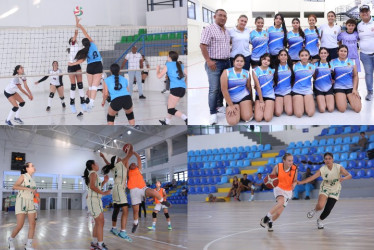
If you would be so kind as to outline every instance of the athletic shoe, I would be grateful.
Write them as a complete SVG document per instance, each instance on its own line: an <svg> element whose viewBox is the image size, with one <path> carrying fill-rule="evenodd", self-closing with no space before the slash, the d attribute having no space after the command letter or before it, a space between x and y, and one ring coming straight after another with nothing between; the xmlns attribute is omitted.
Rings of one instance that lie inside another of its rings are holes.
<svg viewBox="0 0 374 250"><path fill-rule="evenodd" d="M8 237L8 249L11 250L15 250L14 244L13 241L10 241L10 237Z"/></svg>
<svg viewBox="0 0 374 250"><path fill-rule="evenodd" d="M171 225L168 225L168 230L172 230L172 229Z"/></svg>
<svg viewBox="0 0 374 250"><path fill-rule="evenodd" d="M95 250L97 247L97 243L91 242L90 249L91 250Z"/></svg>
<svg viewBox="0 0 374 250"><path fill-rule="evenodd" d="M267 225L269 221L270 220L268 216L266 216L262 218L260 222L260 225L265 228L266 228Z"/></svg>
<svg viewBox="0 0 374 250"><path fill-rule="evenodd" d="M217 112L225 114L226 110L227 109L223 106L218 108L217 107Z"/></svg>
<svg viewBox="0 0 374 250"><path fill-rule="evenodd" d="M10 122L12 121L6 120L5 119L5 123L9 126L13 127L13 124Z"/></svg>
<svg viewBox="0 0 374 250"><path fill-rule="evenodd" d="M274 222L270 222L269 220L268 225L268 232L272 232L273 231L272 224Z"/></svg>
<svg viewBox="0 0 374 250"><path fill-rule="evenodd" d="M133 224L132 231L132 233L135 233L137 229L138 225L139 224L134 225L136 224Z"/></svg>
<svg viewBox="0 0 374 250"><path fill-rule="evenodd" d="M87 107L86 103L82 103L81 106L82 110L85 112L87 112Z"/></svg>
<svg viewBox="0 0 374 250"><path fill-rule="evenodd" d="M106 247L105 243L103 243L102 246L98 246L100 245L98 243L96 249L99 250L108 250L107 245Z"/></svg>
<svg viewBox="0 0 374 250"><path fill-rule="evenodd" d="M254 196L252 195L249 199L248 201L250 202L254 200Z"/></svg>
<svg viewBox="0 0 374 250"><path fill-rule="evenodd" d="M139 96L139 99L145 99L147 98L143 95Z"/></svg>
<svg viewBox="0 0 374 250"><path fill-rule="evenodd" d="M299 198L295 197L293 197L292 200L299 200Z"/></svg>
<svg viewBox="0 0 374 250"><path fill-rule="evenodd" d="M70 105L71 111L74 115L77 111L76 108L74 104L72 104Z"/></svg>
<svg viewBox="0 0 374 250"><path fill-rule="evenodd" d="M129 242L132 242L132 240L127 234L127 232L123 231L122 231L117 235L120 237L124 239Z"/></svg>
<svg viewBox="0 0 374 250"><path fill-rule="evenodd" d="M166 200L165 200L161 202L161 204L169 208L170 206L171 208L171 203Z"/></svg>
<svg viewBox="0 0 374 250"><path fill-rule="evenodd" d="M165 118L164 120L160 120L158 121L162 124L160 125L168 125L166 122Z"/></svg>
<svg viewBox="0 0 374 250"><path fill-rule="evenodd" d="M217 114L211 114L210 116L209 123L210 125L214 125L217 124L218 120L217 122Z"/></svg>
<svg viewBox="0 0 374 250"><path fill-rule="evenodd" d="M120 232L116 229L113 228L109 231L116 236L118 236Z"/></svg>
<svg viewBox="0 0 374 250"><path fill-rule="evenodd" d="M310 198L311 197L307 196L306 195L305 200L310 200Z"/></svg>
<svg viewBox="0 0 374 250"><path fill-rule="evenodd" d="M164 89L160 92L163 94L168 90Z"/></svg>
<svg viewBox="0 0 374 250"><path fill-rule="evenodd" d="M50 109L50 106L47 106L46 111L50 111L51 107Z"/></svg>
<svg viewBox="0 0 374 250"><path fill-rule="evenodd" d="M34 249L31 244L25 244L25 250L34 250Z"/></svg>
<svg viewBox="0 0 374 250"><path fill-rule="evenodd" d="M83 113L81 112L80 111L77 115L77 117L79 117L83 116Z"/></svg>
<svg viewBox="0 0 374 250"><path fill-rule="evenodd" d="M155 231L156 227L155 229L155 226L146 227L149 229L147 230Z"/></svg>
<svg viewBox="0 0 374 250"><path fill-rule="evenodd" d="M318 219L317 220L317 225L318 229L324 229L324 224L323 226L322 220Z"/></svg>
<svg viewBox="0 0 374 250"><path fill-rule="evenodd" d="M66 105L64 101L62 104L63 109L64 108L66 108Z"/></svg>
<svg viewBox="0 0 374 250"><path fill-rule="evenodd" d="M309 219L313 217L314 216L316 212L315 209L313 209L307 213L307 218L309 218Z"/></svg>
<svg viewBox="0 0 374 250"><path fill-rule="evenodd" d="M25 123L19 118L14 118L14 121L17 123L22 125L23 124Z"/></svg>
<svg viewBox="0 0 374 250"><path fill-rule="evenodd" d="M366 97L365 99L368 101L371 101L373 98L373 93L369 92Z"/></svg>

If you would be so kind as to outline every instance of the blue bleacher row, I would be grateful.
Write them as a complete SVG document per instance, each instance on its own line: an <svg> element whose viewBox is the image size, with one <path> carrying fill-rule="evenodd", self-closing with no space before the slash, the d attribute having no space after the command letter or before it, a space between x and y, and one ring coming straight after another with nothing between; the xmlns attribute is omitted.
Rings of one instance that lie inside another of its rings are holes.
<svg viewBox="0 0 374 250"><path fill-rule="evenodd" d="M355 125L349 126L351 125L343 125L345 126L337 125L333 125L328 128L324 128L319 136L328 136L333 135L346 134L362 132L369 132L374 131L374 125L360 125L362 126Z"/></svg>
<svg viewBox="0 0 374 250"><path fill-rule="evenodd" d="M349 144L353 144L358 143L358 142L360 138L359 136L355 136L351 137L347 136L348 137L327 138L329 139L314 140L313 142L307 141L304 142L300 141L296 142L291 142L287 148L288 149L299 149L315 147L328 146L332 146L339 147L341 151L339 152L348 152L349 150ZM369 148L374 146L374 134L368 138L369 143ZM334 150L330 150L331 152Z"/></svg>
<svg viewBox="0 0 374 250"><path fill-rule="evenodd" d="M188 156L208 156L212 155L237 153L248 152L246 153L253 152L261 152L271 150L271 145L269 144L264 145L260 144L261 145L244 146L246 147L241 146L237 147L231 147L233 148L228 147L224 148L220 148L196 150L192 150L188 151Z"/></svg>

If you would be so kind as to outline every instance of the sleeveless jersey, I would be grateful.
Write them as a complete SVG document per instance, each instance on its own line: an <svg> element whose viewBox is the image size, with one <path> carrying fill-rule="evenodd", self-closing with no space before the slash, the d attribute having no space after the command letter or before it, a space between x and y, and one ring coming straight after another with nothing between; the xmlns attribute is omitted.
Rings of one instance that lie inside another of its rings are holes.
<svg viewBox="0 0 374 250"><path fill-rule="evenodd" d="M50 84L55 85L53 86L58 86L60 85L59 78L59 74L63 73L62 72L62 70L58 69L55 71L52 69L48 71L49 72L47 73L52 75L48 77L52 78L50 80Z"/></svg>
<svg viewBox="0 0 374 250"><path fill-rule="evenodd" d="M289 43L289 48L288 52L292 60L300 60L299 55L300 50L303 48L303 44L304 40L303 37L301 37L299 33L294 33L293 31L289 31L287 35L288 45Z"/></svg>
<svg viewBox="0 0 374 250"><path fill-rule="evenodd" d="M73 63L77 61L75 58L75 57L77 53L80 49L78 44L76 41L73 46L73 44L70 45L69 60L69 62Z"/></svg>
<svg viewBox="0 0 374 250"><path fill-rule="evenodd" d="M274 89L275 94L284 96L290 93L291 91L291 70L288 65L279 65L278 72L278 82Z"/></svg>
<svg viewBox="0 0 374 250"><path fill-rule="evenodd" d="M338 192L339 194L341 188L341 184L339 180L341 175L340 172L341 165L333 162L333 166L331 170L328 169L327 165L324 165L320 168L321 176L323 180L321 183L321 189L328 189L328 190L333 192L337 192L337 194L333 194L338 196Z"/></svg>
<svg viewBox="0 0 374 250"><path fill-rule="evenodd" d="M330 68L328 63L321 63L317 62L314 64L316 68L316 78L314 82L314 87L318 90L322 92L326 92L331 89L332 85L332 77L331 73L332 69Z"/></svg>
<svg viewBox="0 0 374 250"><path fill-rule="evenodd" d="M335 73L335 80L334 89L348 89L353 88L353 71L355 63L355 61L351 59L348 58L344 61L340 61L338 57L330 62L331 66Z"/></svg>
<svg viewBox="0 0 374 250"><path fill-rule="evenodd" d="M167 74L170 80L170 89L179 87L186 88L186 86L185 77L184 77L180 79L179 78L177 66L175 61L171 61L173 62L167 62L166 64L167 70ZM184 71L184 66L185 65L181 64L182 71Z"/></svg>
<svg viewBox="0 0 374 250"><path fill-rule="evenodd" d="M146 187L146 185L143 177L138 167L134 169L129 169L128 177L129 175L128 182L128 188L131 189L137 188L141 189L145 187Z"/></svg>
<svg viewBox="0 0 374 250"><path fill-rule="evenodd" d="M273 87L274 83L273 81L274 69L271 69L269 66L264 72L258 65L253 71L253 73L257 76L261 88L262 96L267 98L271 98L275 99L274 89ZM258 94L256 90L256 94L258 97Z"/></svg>
<svg viewBox="0 0 374 250"><path fill-rule="evenodd" d="M90 189L90 184L89 182L88 189L88 198L91 199L95 198L100 199L102 198L102 194L100 194ZM94 184L94 186L101 190L102 188L101 184L102 184L98 175L96 171L89 171L89 177L92 174L96 175L96 180Z"/></svg>
<svg viewBox="0 0 374 250"><path fill-rule="evenodd" d="M32 189L36 189L36 184L32 177L32 176L27 173L23 174L24 179L21 185L22 187L26 187ZM29 200L33 201L34 197L34 193L28 190L19 190L18 193L17 197L18 197Z"/></svg>
<svg viewBox="0 0 374 250"><path fill-rule="evenodd" d="M252 45L252 52L251 59L255 61L259 61L261 56L266 53L268 52L268 39L269 41L268 33L264 30L263 30L260 32L256 31L258 30L253 30L250 34L250 42Z"/></svg>
<svg viewBox="0 0 374 250"><path fill-rule="evenodd" d="M296 172L297 167L294 165L292 165L288 172L285 172L284 168L283 163L278 163L278 178L279 182L278 187L286 191L291 191L292 189L292 183L293 183Z"/></svg>
<svg viewBox="0 0 374 250"><path fill-rule="evenodd" d="M103 59L102 58L99 51L98 51L97 47L95 43L91 42L90 45L89 51L87 57L87 64L90 64L95 62L99 62Z"/></svg>
<svg viewBox="0 0 374 250"><path fill-rule="evenodd" d="M228 82L228 91L232 102L237 102L241 101L244 97L250 94L250 93L246 86L249 76L249 72L243 68L241 73L236 73L233 67L226 70L227 74Z"/></svg>
<svg viewBox="0 0 374 250"><path fill-rule="evenodd" d="M162 188L159 189L161 190L157 190L157 188L155 189L153 189L157 192L163 197L164 201L166 201L166 195L164 198L164 193L163 195L164 189ZM156 204L160 204L160 201L156 198L154 198Z"/></svg>
<svg viewBox="0 0 374 250"><path fill-rule="evenodd" d="M127 169L123 164L121 161L117 163L116 163L114 168L112 169L111 170L113 174L114 180L114 184L121 185L121 186L125 186L127 178Z"/></svg>
<svg viewBox="0 0 374 250"><path fill-rule="evenodd" d="M113 100L118 97L123 96L130 95L130 94L127 89L128 84L128 80L119 74L119 86L123 85L122 86L122 88L118 90L115 90L115 77L114 75L110 75L112 76L106 78L105 81L106 84L112 100Z"/></svg>
<svg viewBox="0 0 374 250"><path fill-rule="evenodd" d="M293 92L304 95L313 94L312 87L312 77L315 71L315 67L313 64L309 63L307 65L303 65L300 61L294 65L293 71L294 69L295 78L295 82L292 89Z"/></svg>
<svg viewBox="0 0 374 250"><path fill-rule="evenodd" d="M284 48L284 43L283 45L284 37L284 32L282 28L283 27L277 28L274 27L276 26L272 26L267 29L267 30L269 37L268 43L269 53L272 55L278 55L279 51Z"/></svg>
<svg viewBox="0 0 374 250"><path fill-rule="evenodd" d="M305 49L307 49L310 53L311 56L315 56L318 55L319 50L318 45L319 38L315 28L312 30L308 28L304 30L305 36Z"/></svg>

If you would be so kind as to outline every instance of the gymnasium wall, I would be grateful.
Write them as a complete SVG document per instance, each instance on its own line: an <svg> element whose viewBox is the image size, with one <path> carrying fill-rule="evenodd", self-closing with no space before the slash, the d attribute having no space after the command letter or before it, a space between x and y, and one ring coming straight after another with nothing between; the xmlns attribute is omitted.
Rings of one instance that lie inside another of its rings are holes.
<svg viewBox="0 0 374 250"><path fill-rule="evenodd" d="M324 126L314 127L304 126L307 128L298 128L290 130L281 131L275 132L271 132L270 134L275 137L282 141L286 144L288 144L291 142L303 141L303 142L307 140L313 141L315 136L317 136L322 133L321 132L323 128L326 128L330 126ZM308 129L308 132L303 132L303 129Z"/></svg>

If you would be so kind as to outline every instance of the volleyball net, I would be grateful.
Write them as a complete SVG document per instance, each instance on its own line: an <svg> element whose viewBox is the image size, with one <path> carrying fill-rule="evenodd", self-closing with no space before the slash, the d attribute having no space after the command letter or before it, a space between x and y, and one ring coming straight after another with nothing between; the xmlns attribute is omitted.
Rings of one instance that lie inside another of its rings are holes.
<svg viewBox="0 0 374 250"><path fill-rule="evenodd" d="M68 42L70 38L74 36L76 26L54 27L18 28L1 28L0 33L0 78L10 78L16 65L20 65L24 66L26 76L36 77L48 75L48 70L52 69L52 62L56 60L64 74L68 74L67 69L69 58L67 50L70 46ZM96 27L85 27L88 33L97 46L103 59L104 70L107 72L112 63L117 63L121 65L127 53L131 53L131 47L136 46L139 53L143 54L150 65L150 70L154 70L157 65L165 65L169 51L175 51L180 55L179 60L186 65L187 43L187 26L162 26L156 27L148 26L116 27L98 26ZM81 49L82 47L81 41L84 37L83 33L79 30L77 41ZM86 66L86 61L82 65L82 71L85 72Z"/></svg>

